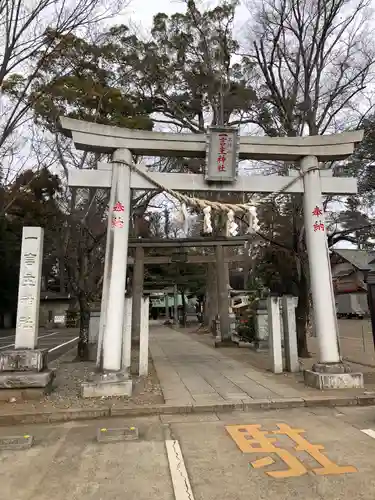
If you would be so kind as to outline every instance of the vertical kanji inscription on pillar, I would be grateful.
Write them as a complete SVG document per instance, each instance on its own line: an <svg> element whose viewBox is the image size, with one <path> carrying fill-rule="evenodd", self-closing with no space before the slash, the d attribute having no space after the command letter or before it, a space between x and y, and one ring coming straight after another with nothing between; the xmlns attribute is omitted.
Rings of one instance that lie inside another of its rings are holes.
<svg viewBox="0 0 375 500"><path fill-rule="evenodd" d="M43 229L39 227L24 227L22 241L18 300L15 347L34 349L37 345L39 318L40 292L41 282L43 243Z"/></svg>

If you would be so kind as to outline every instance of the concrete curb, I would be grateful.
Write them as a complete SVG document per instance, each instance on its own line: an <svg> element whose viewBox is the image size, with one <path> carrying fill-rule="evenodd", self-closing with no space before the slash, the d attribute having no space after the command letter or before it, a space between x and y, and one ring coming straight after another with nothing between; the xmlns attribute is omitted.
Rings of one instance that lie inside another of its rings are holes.
<svg viewBox="0 0 375 500"><path fill-rule="evenodd" d="M134 407L129 406L110 408L85 408L67 409L43 412L8 413L0 415L0 425L4 426L24 424L49 423L54 423L79 420L87 420L114 417L136 417L156 415L200 413L224 413L236 410L245 412L261 410L272 410L292 408L300 408L354 406L375 406L375 395L345 396L315 396L303 398L257 399L250 401L238 401L219 403L170 405L166 404Z"/></svg>

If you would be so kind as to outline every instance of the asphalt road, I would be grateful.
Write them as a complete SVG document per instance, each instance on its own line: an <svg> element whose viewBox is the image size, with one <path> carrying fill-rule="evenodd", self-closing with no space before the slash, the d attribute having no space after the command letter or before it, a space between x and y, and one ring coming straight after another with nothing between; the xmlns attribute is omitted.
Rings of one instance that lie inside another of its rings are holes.
<svg viewBox="0 0 375 500"><path fill-rule="evenodd" d="M38 343L38 348L43 349L48 349L50 352L49 357L49 361L56 359L57 356L60 355L68 349L74 346L74 339L76 339L78 335L78 329L62 329L60 330L44 330L40 333ZM0 352L4 350L11 349L14 347L15 337L15 333L11 333L10 331L0 333Z"/></svg>
<svg viewBox="0 0 375 500"><path fill-rule="evenodd" d="M43 425L25 425L17 427L0 427L0 439L9 436L34 436L34 445L28 450L0 450L1 500L63 500L67 498L85 500L219 500L290 500L294 499L315 500L373 500L375 487L375 407L349 407L344 408L307 408L272 411L234 412L230 414L166 415L127 419L113 419ZM139 440L99 443L96 438L98 431L110 434L114 430L133 426L139 429Z"/></svg>

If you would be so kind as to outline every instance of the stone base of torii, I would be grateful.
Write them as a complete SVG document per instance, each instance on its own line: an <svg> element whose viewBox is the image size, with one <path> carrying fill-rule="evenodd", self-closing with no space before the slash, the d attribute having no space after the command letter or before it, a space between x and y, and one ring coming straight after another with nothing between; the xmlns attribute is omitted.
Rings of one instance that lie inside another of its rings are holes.
<svg viewBox="0 0 375 500"><path fill-rule="evenodd" d="M212 150L207 154L207 135L171 134L130 130L62 118L62 127L80 149L112 154L113 164L100 163L98 170L70 170L68 182L71 187L111 188L100 326L101 362L102 374L91 386L90 395L129 395L131 391L131 382L129 378L131 330L124 329L125 298L131 189L146 190L158 189L163 186L168 190L188 192L205 191L251 193L303 193L305 231L309 262L315 330L319 341L319 362L305 374L305 382L319 389L363 386L363 377L359 374L351 374L347 366L343 364L339 352L336 313L332 284L322 194L351 194L357 192L356 178L336 178L319 168L319 163L348 158L364 134L360 131L333 135L290 138L240 136L237 159L280 160L300 163L300 174L287 176L237 176L222 177L226 170L220 163L220 170L210 178L197 174L183 174L146 172L143 166L135 168L132 155L208 157L207 172L213 172L216 167L212 163L213 154ZM218 138L210 140L214 147L218 147Z"/></svg>

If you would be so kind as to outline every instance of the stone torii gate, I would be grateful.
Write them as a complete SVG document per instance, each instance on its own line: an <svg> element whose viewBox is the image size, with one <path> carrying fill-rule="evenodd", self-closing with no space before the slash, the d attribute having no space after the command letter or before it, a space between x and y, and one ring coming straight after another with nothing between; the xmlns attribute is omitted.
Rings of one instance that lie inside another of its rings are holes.
<svg viewBox="0 0 375 500"><path fill-rule="evenodd" d="M337 387L343 386L350 387L363 383L362 379L349 374L339 355L336 314L321 194L352 194L357 192L356 178L334 178L330 172L319 170L319 162L347 159L362 139L363 131L357 131L325 136L289 137L268 137L238 136L238 131L226 128L212 128L208 134L180 134L131 130L81 121L63 117L60 121L65 133L71 136L77 148L88 151L112 154L112 163L99 163L98 170L70 170L68 182L71 187L111 188L101 315L101 326L103 330L103 374L94 384L93 395L129 395L131 391L131 381L126 367L122 366L123 330L131 189L144 190L156 190L162 186L168 190L188 192L204 191L250 193L304 193L304 217L311 283L315 329L319 343L319 362L305 378L307 382L316 387L327 387L335 377ZM206 175L147 172L145 167L133 165L132 154L150 156L207 157ZM299 162L301 175L297 177L295 172L288 176L236 176L237 159L274 160Z"/></svg>

